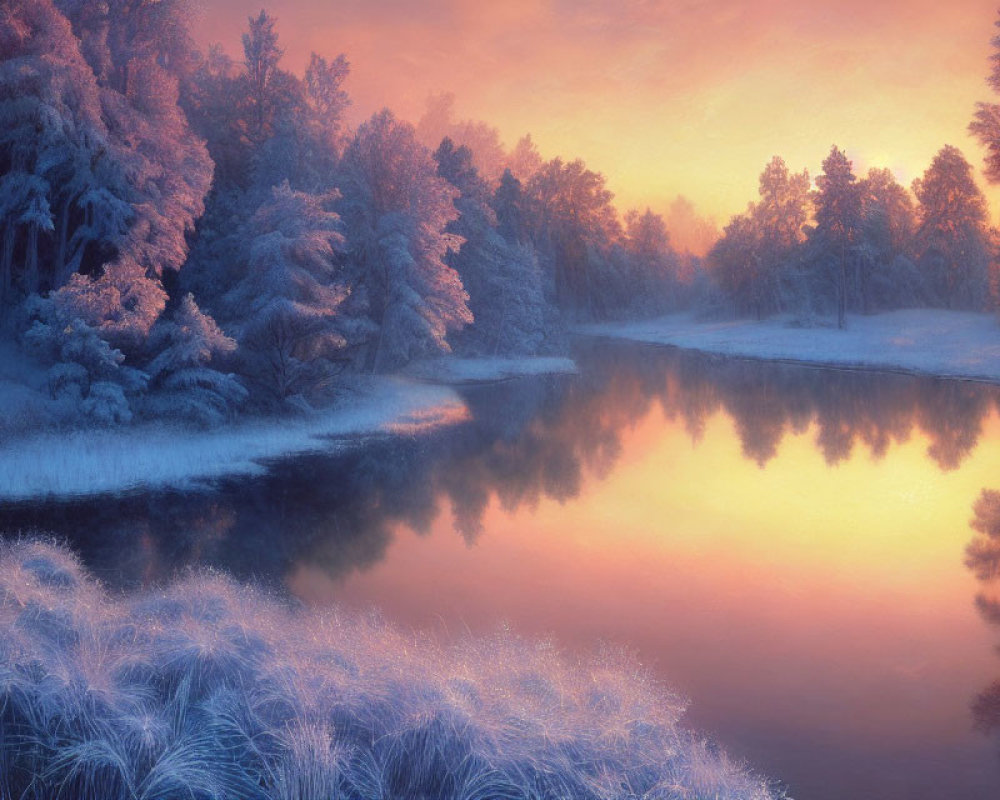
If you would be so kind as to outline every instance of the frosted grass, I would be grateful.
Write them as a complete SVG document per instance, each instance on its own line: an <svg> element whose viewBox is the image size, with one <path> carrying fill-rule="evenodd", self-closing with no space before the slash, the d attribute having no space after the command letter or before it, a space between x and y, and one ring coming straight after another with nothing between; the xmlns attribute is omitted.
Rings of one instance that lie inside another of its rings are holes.
<svg viewBox="0 0 1000 800"><path fill-rule="evenodd" d="M783 316L758 322L746 320L714 322L698 320L693 314L676 314L649 321L584 325L576 329L579 333L668 345L726 355L846 367L878 369L956 378L974 379L1000 383L1000 325L995 315L930 309L909 309L868 316L848 315L846 330L837 330L835 320L810 321L807 328L801 320Z"/></svg>
<svg viewBox="0 0 1000 800"><path fill-rule="evenodd" d="M0 449L0 501L14 501L53 496L79 496L128 491L140 488L182 487L219 477L259 474L268 459L331 449L330 437L381 432L411 433L464 419L468 412L461 398L447 387L424 385L401 379L381 379L372 383L349 402L328 409L290 418L247 421L208 431L150 423L118 428L39 433L5 441Z"/></svg>
<svg viewBox="0 0 1000 800"><path fill-rule="evenodd" d="M216 574L194 575L168 588L125 599L108 596L67 551L46 542L26 540L0 546L0 797L76 799L249 798L284 800L374 800L381 798L591 800L693 798L764 800L780 796L764 782L679 725L684 703L661 688L629 658L609 651L582 662L568 659L547 642L524 641L507 632L446 647L390 627L376 616L294 610Z"/></svg>

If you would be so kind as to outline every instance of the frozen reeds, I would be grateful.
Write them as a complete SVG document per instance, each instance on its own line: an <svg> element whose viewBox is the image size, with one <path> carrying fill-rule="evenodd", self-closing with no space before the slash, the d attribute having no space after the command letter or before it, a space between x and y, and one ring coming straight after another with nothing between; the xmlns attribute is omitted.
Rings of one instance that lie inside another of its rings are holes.
<svg viewBox="0 0 1000 800"><path fill-rule="evenodd" d="M310 800L405 798L435 800L662 798L773 798L776 791L677 725L684 704L657 686L635 663L620 655L603 654L584 662L571 660L546 643L525 641L505 632L448 646L400 632L374 616L297 610L215 574L194 575L166 589L124 599L110 597L65 549L35 539L0 545L0 798L144 799L187 798Z"/></svg>

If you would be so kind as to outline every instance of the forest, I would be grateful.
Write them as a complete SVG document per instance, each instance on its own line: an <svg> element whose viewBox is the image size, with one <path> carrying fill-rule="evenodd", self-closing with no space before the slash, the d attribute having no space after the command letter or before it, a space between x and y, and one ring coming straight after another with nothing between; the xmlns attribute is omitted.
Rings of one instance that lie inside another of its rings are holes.
<svg viewBox="0 0 1000 800"><path fill-rule="evenodd" d="M528 134L508 150L489 123L455 120L453 96L433 96L415 126L384 109L353 129L346 124L348 57L313 54L302 76L283 69L278 22L264 10L247 21L239 60L215 45L202 53L192 40L187 0L11 0L0 11L0 343L4 350L8 428L119 424L141 419L176 419L212 427L241 413L304 409L332 400L353 375L390 373L417 359L443 353L514 356L562 352L572 324L693 310L704 316L793 314L804 326L833 314L842 328L847 314L920 306L984 311L996 305L999 237L969 162L958 148L945 145L909 191L885 168L858 177L844 151L833 146L815 179L776 156L762 169L758 196L698 255L675 248L666 218L648 209L620 214L604 176L577 158L544 159ZM1000 106L982 103L970 128L988 148L987 177L1000 178ZM1000 56L991 83L1000 87Z"/></svg>

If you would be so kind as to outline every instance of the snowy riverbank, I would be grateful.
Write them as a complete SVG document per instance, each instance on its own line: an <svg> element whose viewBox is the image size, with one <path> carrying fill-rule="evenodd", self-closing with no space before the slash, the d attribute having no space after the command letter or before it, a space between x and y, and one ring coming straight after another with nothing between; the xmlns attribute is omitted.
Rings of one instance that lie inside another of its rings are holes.
<svg viewBox="0 0 1000 800"><path fill-rule="evenodd" d="M495 358L469 359L448 357L420 363L409 376L366 379L351 397L333 406L300 416L250 419L208 431L154 423L143 423L119 428L25 432L7 439L0 446L0 502L20 501L52 496L65 497L125 492L142 488L184 487L223 477L260 474L268 460L331 449L330 439L380 433L408 434L466 419L469 411L461 397L447 384L477 383L544 374L574 372L576 368L572 359L544 357L516 359Z"/></svg>
<svg viewBox="0 0 1000 800"><path fill-rule="evenodd" d="M844 367L897 371L953 378L981 380L1000 383L1000 326L995 315L930 309L912 309L867 316L849 316L845 330L837 329L835 320L821 320L811 327L803 327L787 316L760 321L702 321L689 314L675 314L653 320L578 326L576 333L673 346L731 356Z"/></svg>
<svg viewBox="0 0 1000 800"><path fill-rule="evenodd" d="M52 496L78 496L127 491L142 487L161 488L183 486L225 476L259 474L266 460L331 448L329 438L381 432L411 432L464 419L468 412L461 398L449 387L426 385L394 377L371 381L350 400L333 407L297 417L249 420L207 431L150 423L111 429L41 432L6 441L0 449L0 502Z"/></svg>

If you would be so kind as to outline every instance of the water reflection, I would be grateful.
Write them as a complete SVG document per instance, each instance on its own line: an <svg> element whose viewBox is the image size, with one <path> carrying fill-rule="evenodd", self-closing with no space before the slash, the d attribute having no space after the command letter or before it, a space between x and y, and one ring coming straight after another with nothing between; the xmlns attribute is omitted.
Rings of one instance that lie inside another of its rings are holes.
<svg viewBox="0 0 1000 800"><path fill-rule="evenodd" d="M602 342L580 349L580 375L515 381L465 390L471 419L453 428L411 437L371 437L356 447L277 464L265 478L225 482L200 493L163 492L65 503L0 506L0 530L44 529L69 539L98 577L118 588L159 582L192 565L214 566L317 603L378 604L402 624L454 623L487 630L502 616L529 635L552 633L568 647L606 637L629 644L693 700L691 725L718 732L727 748L817 799L868 796L897 799L998 796L990 742L970 731L967 699L995 673L985 627L967 602L976 581L961 565L963 539L952 536L980 487L991 481L1000 434L996 387L715 358L652 347ZM983 580L982 614L1000 621L1000 590L991 594L998 565L998 503L980 508L982 546L969 549L970 566ZM1000 682L981 694L975 712L981 728L997 731Z"/></svg>
<svg viewBox="0 0 1000 800"><path fill-rule="evenodd" d="M966 549L966 564L980 583L981 589L975 597L975 606L984 620L992 625L1000 625L1000 491L984 489L973 506L973 516L969 524L977 533ZM985 733L1000 733L1000 677L974 697L971 705L974 722L977 728Z"/></svg>
<svg viewBox="0 0 1000 800"><path fill-rule="evenodd" d="M830 466L845 461L860 446L876 461L918 428L929 440L927 453L942 470L955 470L975 447L985 419L1000 397L996 387L893 375L827 370L719 358L654 347L603 343L580 348L580 376L517 381L466 390L473 420L443 432L410 438L376 437L346 452L306 457L276 465L266 478L219 483L213 491L194 493L162 492L60 503L0 506L0 530L49 530L69 539L99 576L113 585L130 586L163 580L189 565L207 565L278 586L293 564L307 560L335 578L382 560L395 526L402 523L419 532L428 530L446 502L455 516L455 527L470 544L481 534L484 512L494 496L505 511L536 506L543 497L564 502L577 496L587 475L601 481L620 461L623 435L658 405L667 419L679 420L695 442L703 435L707 420L721 410L732 419L745 457L765 469L787 435L814 429L816 446Z"/></svg>

